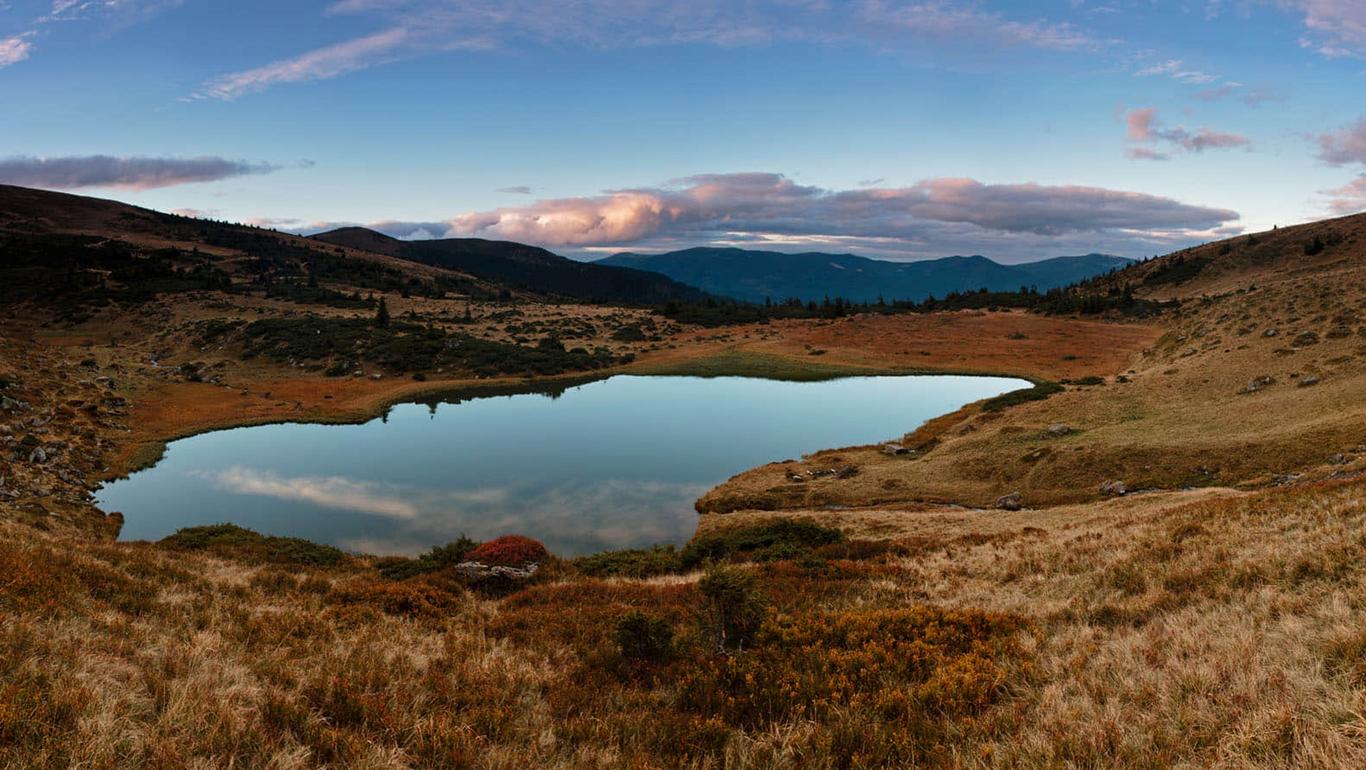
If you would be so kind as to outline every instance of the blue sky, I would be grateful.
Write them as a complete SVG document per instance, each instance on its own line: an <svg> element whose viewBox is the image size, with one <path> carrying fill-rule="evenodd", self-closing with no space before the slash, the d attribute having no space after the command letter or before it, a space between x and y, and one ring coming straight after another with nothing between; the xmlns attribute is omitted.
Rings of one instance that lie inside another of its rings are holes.
<svg viewBox="0 0 1366 770"><path fill-rule="evenodd" d="M1366 4L1357 0L779 0L663 2L656 0L338 0L323 2L155 0L0 0L0 180L307 232L336 223L365 223L402 237L475 236L535 242L574 256L708 244L846 251L901 260L976 252L1010 262L1094 250L1138 257L1234 233L1366 210Z"/></svg>

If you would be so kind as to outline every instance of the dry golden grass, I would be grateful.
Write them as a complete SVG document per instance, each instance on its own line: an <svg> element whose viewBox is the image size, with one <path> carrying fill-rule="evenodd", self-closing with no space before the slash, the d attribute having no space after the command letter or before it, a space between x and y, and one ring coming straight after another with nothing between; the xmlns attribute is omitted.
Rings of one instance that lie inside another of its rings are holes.
<svg viewBox="0 0 1366 770"><path fill-rule="evenodd" d="M783 562L748 567L779 612L752 648L720 657L689 641L701 599L689 577L636 581L562 577L501 599L484 598L443 580L379 583L361 561L324 569L229 561L138 544L100 544L3 525L0 569L0 767L732 767L736 768L930 766L955 767L1359 767L1366 759L1366 629L1361 604L1366 573L1366 483L1350 480L1249 493L1215 491L1137 497L1039 512L884 512L851 527L897 540L899 547L867 561ZM658 614L682 634L678 657L657 667L622 666L609 641L613 622L634 607Z"/></svg>

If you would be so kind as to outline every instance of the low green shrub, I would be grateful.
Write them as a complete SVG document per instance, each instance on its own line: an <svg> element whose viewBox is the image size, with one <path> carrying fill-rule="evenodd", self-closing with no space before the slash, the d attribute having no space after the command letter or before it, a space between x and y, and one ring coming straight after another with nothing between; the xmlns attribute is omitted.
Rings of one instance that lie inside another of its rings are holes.
<svg viewBox="0 0 1366 770"><path fill-rule="evenodd" d="M581 574L594 577L614 577L643 578L678 572L682 567L679 551L672 546L656 546L649 549L630 549L605 552L577 558L572 561L573 567Z"/></svg>
<svg viewBox="0 0 1366 770"><path fill-rule="evenodd" d="M346 554L337 548L312 542L301 538L269 536L238 526L224 523L220 524L184 528L158 541L159 546L178 550L206 551L222 557L256 563L271 563L304 566L335 566L347 560Z"/></svg>
<svg viewBox="0 0 1366 770"><path fill-rule="evenodd" d="M664 619L636 610L632 610L621 617L616 624L613 637L620 653L624 659L635 662L658 662L669 658L673 648L673 629Z"/></svg>
<svg viewBox="0 0 1366 770"><path fill-rule="evenodd" d="M1064 391L1064 387L1058 383L1045 381L1037 384L1032 387L1009 392L987 400L982 405L982 411L999 411L1012 406L1033 401L1043 400L1056 393Z"/></svg>
<svg viewBox="0 0 1366 770"><path fill-rule="evenodd" d="M822 546L843 541L845 537L840 530L819 525L809 521L785 518L732 529L727 529L698 536L683 549L679 557L682 568L691 568L709 560L719 560L738 558L759 561L769 561L799 558Z"/></svg>

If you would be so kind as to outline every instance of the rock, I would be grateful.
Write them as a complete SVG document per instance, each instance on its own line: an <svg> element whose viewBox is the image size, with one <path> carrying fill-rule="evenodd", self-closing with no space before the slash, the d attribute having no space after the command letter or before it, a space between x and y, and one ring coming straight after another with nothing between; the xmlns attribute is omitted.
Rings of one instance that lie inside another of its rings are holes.
<svg viewBox="0 0 1366 770"><path fill-rule="evenodd" d="M497 565L488 565L478 562L462 562L454 566L455 571L463 577L476 582L494 579L501 579L517 581L527 580L535 575L539 568L539 564L534 562L521 567L516 567Z"/></svg>
<svg viewBox="0 0 1366 770"><path fill-rule="evenodd" d="M1247 393L1251 393L1259 391L1275 383L1274 378L1269 375L1262 375L1251 380L1242 392Z"/></svg>
<svg viewBox="0 0 1366 770"><path fill-rule="evenodd" d="M1293 343L1296 347L1303 347L1318 344L1320 340L1318 334L1312 331L1307 331L1295 337Z"/></svg>
<svg viewBox="0 0 1366 770"><path fill-rule="evenodd" d="M1345 453L1335 453L1328 458L1328 463L1334 465L1343 465L1347 464L1352 460Z"/></svg>
<svg viewBox="0 0 1366 770"><path fill-rule="evenodd" d="M1009 511L1019 511L1022 507L1022 495L1018 492L1013 492L996 499L996 508Z"/></svg>
<svg viewBox="0 0 1366 770"><path fill-rule="evenodd" d="M1074 431L1074 430L1071 426L1063 424L1055 424L1047 427L1046 434L1050 437L1060 437L1068 435Z"/></svg>
<svg viewBox="0 0 1366 770"><path fill-rule="evenodd" d="M804 483L807 479L800 474L792 471L786 471L786 477L789 482L800 483Z"/></svg>
<svg viewBox="0 0 1366 770"><path fill-rule="evenodd" d="M849 465L834 469L834 477L837 479L847 479L858 475L860 470L857 466Z"/></svg>
<svg viewBox="0 0 1366 770"><path fill-rule="evenodd" d="M1100 488L1100 493L1105 496L1124 496L1127 492L1127 486L1123 481L1117 480L1111 480L1102 484Z"/></svg>
<svg viewBox="0 0 1366 770"><path fill-rule="evenodd" d="M1338 339L1351 336L1353 332L1350 326L1343 324L1332 327L1326 334L1326 337L1330 339Z"/></svg>
<svg viewBox="0 0 1366 770"><path fill-rule="evenodd" d="M1274 328L1269 328L1263 332L1262 336L1266 338L1272 338L1278 336L1278 329Z"/></svg>
<svg viewBox="0 0 1366 770"><path fill-rule="evenodd" d="M903 445L893 443L882 444L881 451L883 454L892 456L899 455L903 455L907 453L907 449Z"/></svg>
<svg viewBox="0 0 1366 770"><path fill-rule="evenodd" d="M1316 385L1321 381L1319 377L1314 375L1306 375L1298 382L1298 387L1307 387Z"/></svg>
<svg viewBox="0 0 1366 770"><path fill-rule="evenodd" d="M30 453L28 458L30 463L39 464L45 463L48 459L48 456L45 450L40 446L33 449Z"/></svg>

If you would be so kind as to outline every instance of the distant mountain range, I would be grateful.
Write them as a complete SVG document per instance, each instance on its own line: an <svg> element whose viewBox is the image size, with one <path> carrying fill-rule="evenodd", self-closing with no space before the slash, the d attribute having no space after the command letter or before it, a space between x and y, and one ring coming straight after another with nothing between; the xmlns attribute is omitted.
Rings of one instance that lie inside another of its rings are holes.
<svg viewBox="0 0 1366 770"><path fill-rule="evenodd" d="M625 266L578 262L537 247L513 242L466 238L406 241L393 238L362 227L346 227L311 236L316 241L387 255L410 261L462 272L487 281L522 290L592 301L658 304L670 301L697 301L707 298L704 292L658 273Z"/></svg>
<svg viewBox="0 0 1366 770"><path fill-rule="evenodd" d="M914 262L893 262L850 255L814 252L794 254L740 249L702 247L651 255L620 252L592 264L653 271L714 294L760 303L768 297L775 302L795 297L805 301L839 297L856 301L905 299L919 301L930 295L941 298L951 292L986 288L990 290L1014 290L1026 285L1042 290L1063 286L1128 265L1131 259L1103 254L1058 257L1025 264L1003 265L982 256L959 256Z"/></svg>

